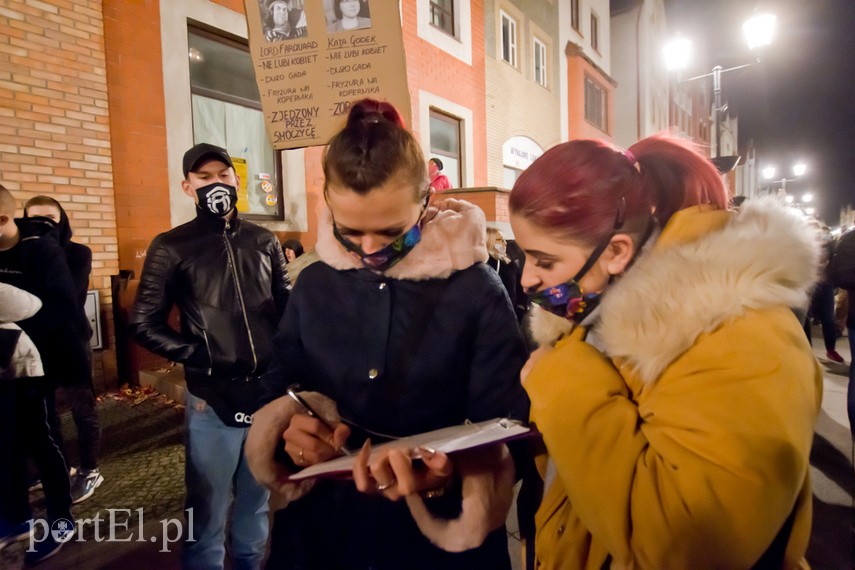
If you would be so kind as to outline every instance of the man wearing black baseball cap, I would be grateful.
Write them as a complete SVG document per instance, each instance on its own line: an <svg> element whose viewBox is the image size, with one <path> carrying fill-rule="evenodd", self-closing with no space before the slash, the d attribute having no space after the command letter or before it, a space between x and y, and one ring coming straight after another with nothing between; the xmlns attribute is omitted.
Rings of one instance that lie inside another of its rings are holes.
<svg viewBox="0 0 855 570"><path fill-rule="evenodd" d="M183 549L184 568L223 568L227 514L233 499L230 536L233 567L260 568L267 537L267 491L256 483L247 466L242 449L261 395L258 379L269 363L272 338L288 297L284 255L277 239L270 231L240 218L236 209L239 181L227 150L202 142L184 153L182 190L196 202L196 219L156 236L148 250L129 326L140 344L155 353L183 364L187 383L186 408L186 507L194 518ZM179 307L181 330L175 330L166 322L173 306Z"/></svg>

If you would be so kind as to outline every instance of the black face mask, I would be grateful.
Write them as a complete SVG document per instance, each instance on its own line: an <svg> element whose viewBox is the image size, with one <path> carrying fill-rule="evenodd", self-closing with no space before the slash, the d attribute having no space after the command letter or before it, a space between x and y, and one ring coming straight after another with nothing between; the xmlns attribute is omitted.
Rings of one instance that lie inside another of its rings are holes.
<svg viewBox="0 0 855 570"><path fill-rule="evenodd" d="M211 216L220 217L227 215L235 208L237 201L237 190L234 186L218 182L195 189L198 200L198 207L204 213Z"/></svg>

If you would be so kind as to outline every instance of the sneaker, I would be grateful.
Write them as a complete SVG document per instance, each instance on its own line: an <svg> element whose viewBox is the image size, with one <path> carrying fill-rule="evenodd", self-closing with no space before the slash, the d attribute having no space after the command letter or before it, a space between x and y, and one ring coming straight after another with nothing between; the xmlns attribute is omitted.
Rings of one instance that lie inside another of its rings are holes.
<svg viewBox="0 0 855 570"><path fill-rule="evenodd" d="M18 525L7 529L4 528L0 537L0 550L16 542L28 539L31 535L33 531L31 526L27 521Z"/></svg>
<svg viewBox="0 0 855 570"><path fill-rule="evenodd" d="M51 532L47 533L44 539L39 542L34 543L32 550L25 551L25 565L29 566L37 564L57 554L64 544L69 541L74 537L76 530L73 523L65 530L53 530L53 524ZM60 518L60 521L67 526L67 522Z"/></svg>
<svg viewBox="0 0 855 570"><path fill-rule="evenodd" d="M95 489L103 483L104 478L98 469L88 470L80 470L74 480L71 489L72 503L77 504L84 501L93 495Z"/></svg>
<svg viewBox="0 0 855 570"><path fill-rule="evenodd" d="M831 351L827 351L826 355L829 360L839 363L844 363L844 360L842 356L835 350L829 350Z"/></svg>

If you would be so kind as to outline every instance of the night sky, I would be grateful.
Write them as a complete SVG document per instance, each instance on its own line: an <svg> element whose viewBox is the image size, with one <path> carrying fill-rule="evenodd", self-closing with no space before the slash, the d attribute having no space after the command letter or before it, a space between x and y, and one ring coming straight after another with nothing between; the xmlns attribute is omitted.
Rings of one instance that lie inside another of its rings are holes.
<svg viewBox="0 0 855 570"><path fill-rule="evenodd" d="M770 164L777 167L776 178L792 177L791 165L802 159L808 166L808 172L799 182L787 184L797 196L810 189L815 196L817 213L831 225L837 225L840 206L850 203L855 207L855 0L783 0L755 3L745 0L665 0L669 35L680 34L693 41L693 62L684 73L686 77L711 71L714 65L729 67L748 63L754 59L742 36L741 26L755 8L777 14L776 38L760 55L760 65L727 73L722 76L722 98L739 118L740 148L753 139L761 168Z"/></svg>

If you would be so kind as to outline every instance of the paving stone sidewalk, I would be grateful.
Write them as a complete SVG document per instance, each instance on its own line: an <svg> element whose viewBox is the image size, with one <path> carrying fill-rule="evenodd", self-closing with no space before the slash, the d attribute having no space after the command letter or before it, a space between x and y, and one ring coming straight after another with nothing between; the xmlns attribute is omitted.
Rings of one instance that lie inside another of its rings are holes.
<svg viewBox="0 0 855 570"><path fill-rule="evenodd" d="M184 480L183 408L156 393L134 393L128 390L105 394L99 398L98 408L102 424L102 448L99 468L105 479L91 498L73 507L72 511L82 534L66 544L56 556L38 565L38 569L98 569L102 568L167 570L180 567L179 543L164 543L163 520L174 519L183 523ZM0 569L22 568L27 543L21 542L0 551ZM77 451L76 431L67 411L63 416L63 432L72 464L76 463ZM43 493L36 489L30 496L36 518L44 515ZM168 523L167 532L170 538L177 537L177 523ZM108 541L111 515L114 521L114 541ZM91 522L80 524L88 518ZM96 517L100 519L96 529Z"/></svg>

